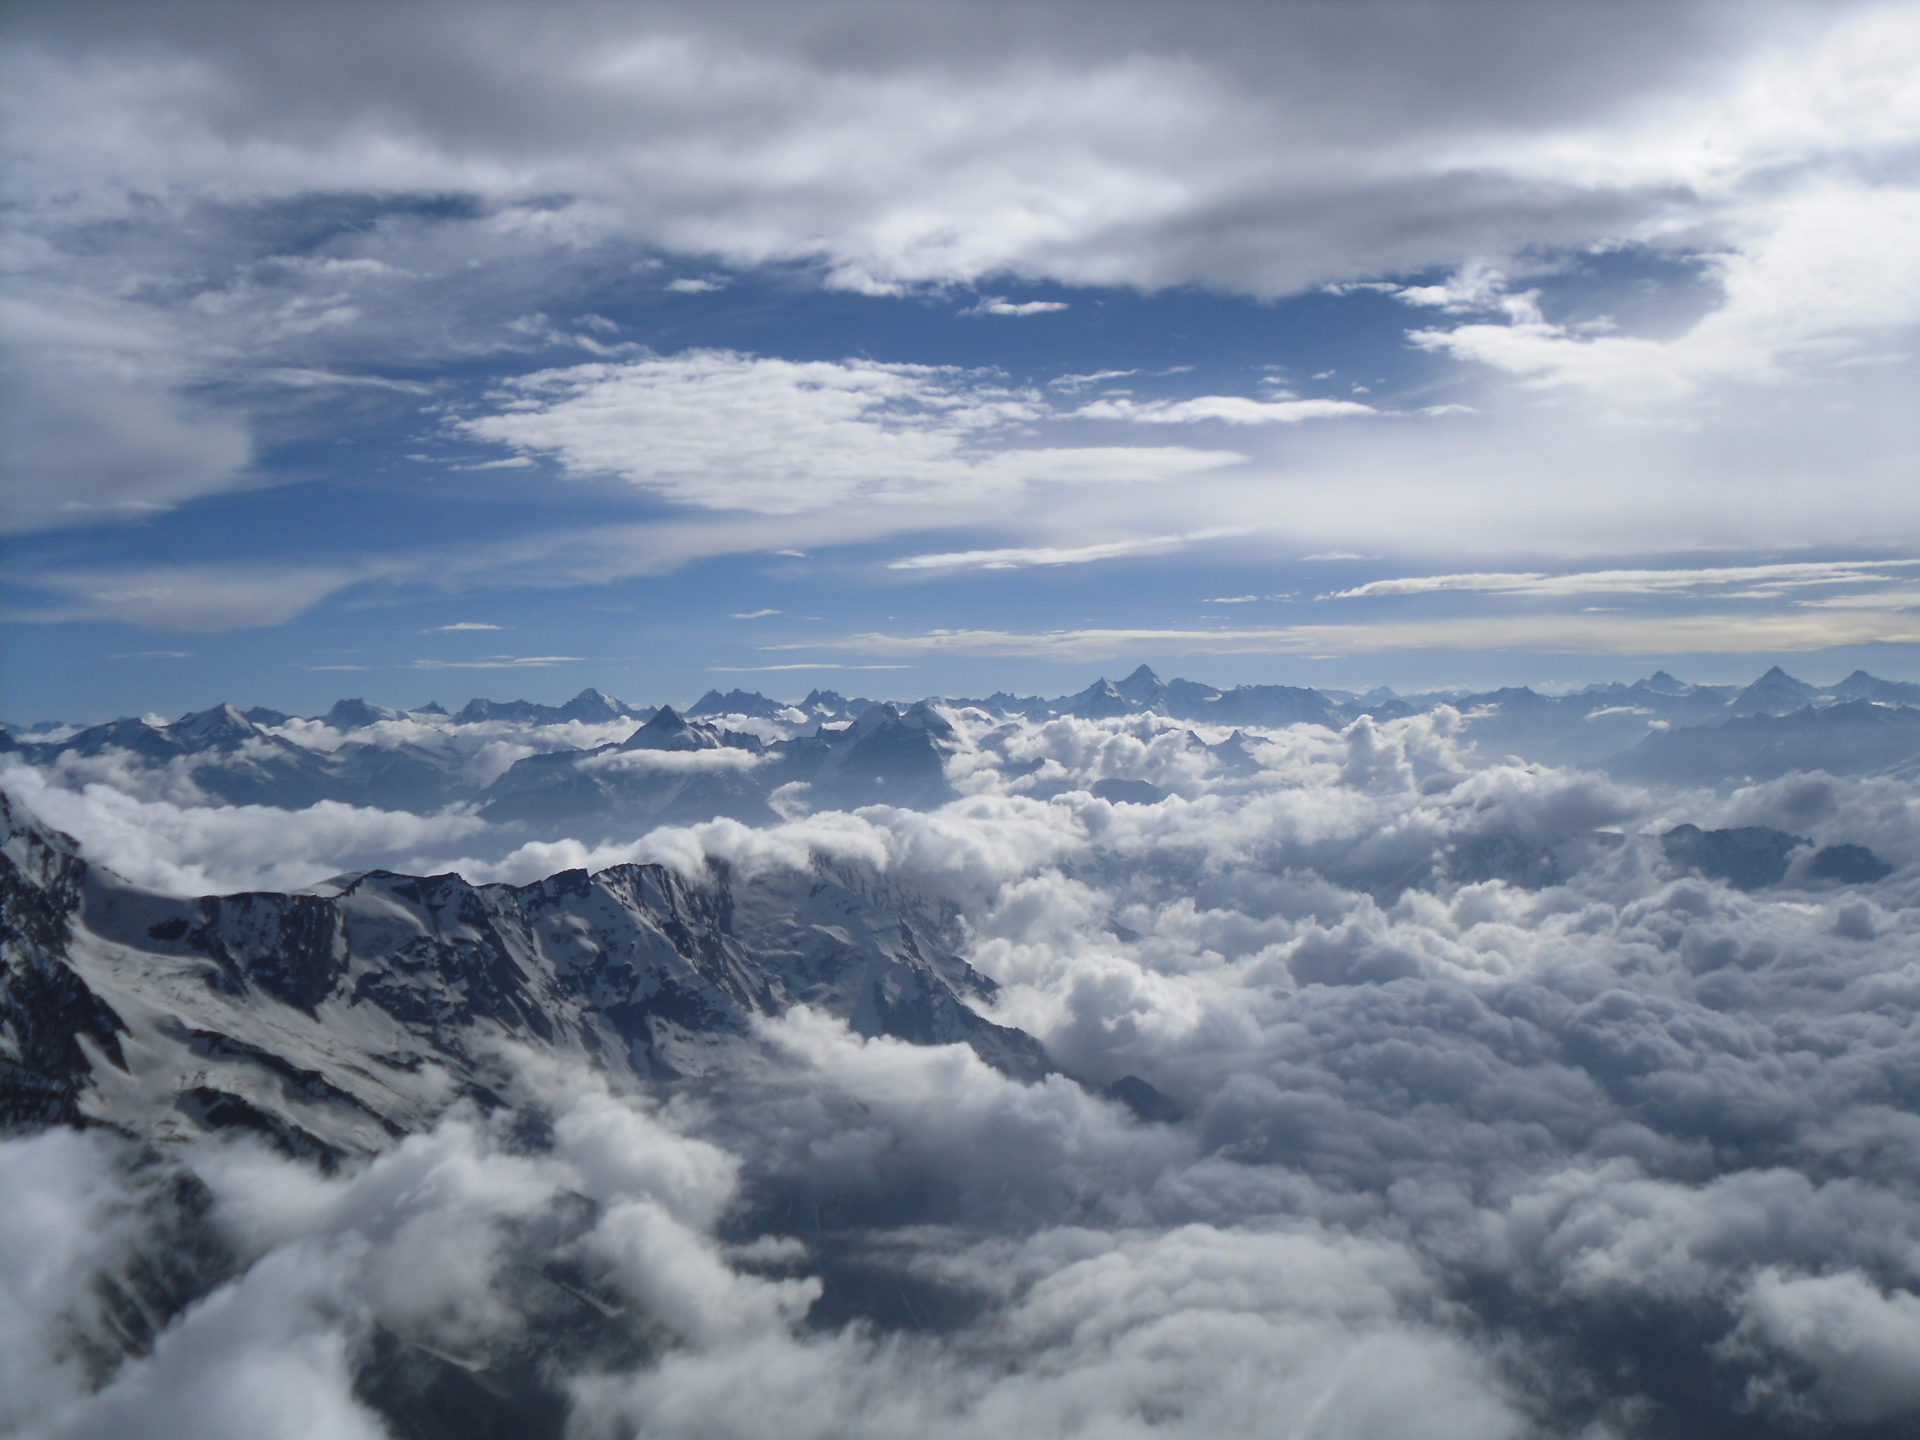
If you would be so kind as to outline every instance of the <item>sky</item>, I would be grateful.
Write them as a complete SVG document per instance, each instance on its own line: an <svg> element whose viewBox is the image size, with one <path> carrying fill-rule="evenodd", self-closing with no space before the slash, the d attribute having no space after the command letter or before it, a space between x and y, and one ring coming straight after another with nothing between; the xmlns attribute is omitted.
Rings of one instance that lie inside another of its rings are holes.
<svg viewBox="0 0 1920 1440"><path fill-rule="evenodd" d="M1920 243L1920 10L1909 4L1674 3L892 4L115 4L14 4L0 48L4 176L0 714L13 721L187 711L225 699L312 713L345 693L399 705L483 695L559 700L591 684L638 702L688 701L709 687L901 695L1065 692L1140 663L1220 684L1557 685L1672 671L1692 680L1746 680L1773 662L1822 683L1855 669L1920 680Z"/></svg>

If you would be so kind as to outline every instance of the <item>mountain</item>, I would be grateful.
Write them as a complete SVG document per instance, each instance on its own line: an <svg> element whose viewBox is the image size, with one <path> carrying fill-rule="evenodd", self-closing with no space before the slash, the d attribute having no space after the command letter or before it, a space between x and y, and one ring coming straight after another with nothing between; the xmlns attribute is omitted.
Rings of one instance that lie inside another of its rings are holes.
<svg viewBox="0 0 1920 1440"><path fill-rule="evenodd" d="M632 718L645 719L651 717L652 710L637 710L593 687L588 687L555 710L557 720L592 724Z"/></svg>
<svg viewBox="0 0 1920 1440"><path fill-rule="evenodd" d="M869 706L852 722L765 745L754 735L725 730L664 707L623 742L587 751L560 751L530 756L515 763L482 797L484 819L542 827L563 823L601 833L723 816L758 825L778 819L770 797L785 786L798 786L812 808L849 808L877 802L925 809L952 797L945 775L945 759L959 743L951 724L924 701L903 712L890 705Z"/></svg>
<svg viewBox="0 0 1920 1440"><path fill-rule="evenodd" d="M1114 691L1130 703L1145 708L1151 707L1162 700L1167 694L1167 687L1147 665L1143 664L1112 687Z"/></svg>
<svg viewBox="0 0 1920 1440"><path fill-rule="evenodd" d="M686 711L687 715L694 718L716 715L738 715L750 718L776 719L787 707L756 692L746 692L736 688L724 694L711 688Z"/></svg>
<svg viewBox="0 0 1920 1440"><path fill-rule="evenodd" d="M326 800L414 811L435 810L453 798L460 784L455 761L411 744L376 745L351 739L331 752L309 748L272 733L231 705L219 705L159 727L137 719L119 720L78 733L64 741L22 747L23 756L37 765L55 766L67 755L95 759L117 752L139 765L187 779L211 803L301 808Z"/></svg>
<svg viewBox="0 0 1920 1440"><path fill-rule="evenodd" d="M865 698L850 699L833 690L822 690L815 688L796 707L811 720L823 722L842 722L853 719L877 703Z"/></svg>
<svg viewBox="0 0 1920 1440"><path fill-rule="evenodd" d="M364 728L398 717L399 712L384 706L375 705L358 698L339 700L319 719L331 728L343 732Z"/></svg>
<svg viewBox="0 0 1920 1440"><path fill-rule="evenodd" d="M1832 694L1842 701L1863 700L1884 704L1920 706L1920 684L1887 681L1857 669L1832 689Z"/></svg>
<svg viewBox="0 0 1920 1440"><path fill-rule="evenodd" d="M1759 714L1736 717L1716 726L1677 728L1649 735L1636 746L1606 762L1611 771L1630 778L1685 783L1711 783L1722 780L1775 778L1793 771L1822 771L1837 775L1866 774L1920 762L1920 708L1887 706L1857 700L1820 708L1805 707L1783 715Z"/></svg>
<svg viewBox="0 0 1920 1440"><path fill-rule="evenodd" d="M1739 693L1728 708L1735 716L1784 714L1812 705L1820 693L1814 687L1796 679L1776 665Z"/></svg>
<svg viewBox="0 0 1920 1440"><path fill-rule="evenodd" d="M571 823L607 829L727 817L758 825L777 818L764 799L769 788L748 772L762 760L765 748L757 737L687 720L670 706L663 707L623 741L585 751L563 750L531 755L517 762L483 794L481 814L490 821L543 825ZM711 754L711 763L692 763L702 753Z"/></svg>
<svg viewBox="0 0 1920 1440"><path fill-rule="evenodd" d="M1088 719L1112 718L1133 713L1144 707L1130 700L1102 676L1081 692L1061 699L1057 704L1060 713Z"/></svg>
<svg viewBox="0 0 1920 1440"><path fill-rule="evenodd" d="M771 788L795 782L806 785L806 801L815 808L844 808L877 803L926 809L953 797L945 772L945 760L959 742L951 723L924 700L902 711L889 704L873 706L844 728L822 727L817 733L770 747L775 759L764 777Z"/></svg>
<svg viewBox="0 0 1920 1440"><path fill-rule="evenodd" d="M53 1123L99 1123L158 1138L197 1131L248 1131L288 1153L327 1162L380 1149L464 1096L493 1109L513 1082L498 1058L502 1039L642 1079L703 1073L728 1044L747 1043L753 1018L805 1004L842 1018L857 1032L923 1043L964 1043L1006 1073L1034 1079L1052 1067L1031 1037L989 1022L970 1007L993 987L955 955L944 908L876 875L822 861L737 883L721 868L690 877L654 864L563 872L529 885L472 885L457 877L362 873L301 894L261 893L179 899L146 891L80 858L72 842L0 798L0 1120L11 1131Z"/></svg>
<svg viewBox="0 0 1920 1440"><path fill-rule="evenodd" d="M756 737L720 731L716 727L695 721L691 722L668 706L662 708L615 748L620 750L691 751L729 746L757 752L763 747Z"/></svg>

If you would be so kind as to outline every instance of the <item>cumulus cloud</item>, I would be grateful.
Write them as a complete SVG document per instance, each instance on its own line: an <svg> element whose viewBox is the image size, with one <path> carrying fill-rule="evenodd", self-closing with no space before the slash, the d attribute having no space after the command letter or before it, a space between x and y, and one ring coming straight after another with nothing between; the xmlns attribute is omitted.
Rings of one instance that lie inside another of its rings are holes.
<svg viewBox="0 0 1920 1440"><path fill-rule="evenodd" d="M1784 1436L1912 1422L1920 1133L1898 1101L1911 1060L1920 827L1908 778L1802 776L1720 792L1646 789L1475 751L1475 721L1446 708L1408 719L1271 730L1232 767L1210 750L1227 732L1148 716L1021 722L955 709L954 801L933 811L824 812L759 830L722 820L599 845L547 840L489 859L457 827L413 838L430 867L519 883L568 867L657 860L701 883L721 861L746 904L831 878L950 915L957 950L999 985L987 1013L1039 1036L1063 1073L1018 1082L963 1048L862 1036L806 1008L766 1020L697 1081L648 1100L534 1054L510 1062L512 1108L491 1120L463 1112L331 1177L243 1148L189 1153L236 1270L106 1379L43 1366L18 1404L89 1434L176 1412L197 1377L220 1423L244 1429L252 1378L275 1373L348 1435L369 1423L350 1380L382 1335L490 1376L532 1335L546 1336L556 1392L580 1434L760 1434L770 1413L795 1435L1264 1434L1275 1414L1310 1415L1325 1434L1694 1434L1702 1420ZM0 1267L40 1320L86 1325L80 1282L146 1233L106 1137L62 1136L0 1151L58 1202L25 1215L14 1189ZM1871 843L1898 867L1880 882L1743 891L1674 869L1655 836L1676 821L1783 825L1827 843ZM121 809L182 872L258 843L243 812L195 830L172 811ZM1150 1121L1114 1097L1127 1076L1154 1087L1166 1107ZM1103 779L1146 781L1167 794L1153 805L1099 797ZM573 1351L552 1306L591 1320L605 1344ZM542 1114L551 1143L529 1145L514 1112ZM326 816L278 816L283 848ZM95 818L88 849L112 860L114 841Z"/></svg>
<svg viewBox="0 0 1920 1440"><path fill-rule="evenodd" d="M78 836L98 861L137 883L174 895L194 895L252 889L298 889L338 872L387 863L399 868L423 868L432 852L485 830L484 822L461 812L422 816L326 801L294 812L263 805L209 806L204 795L174 788L170 798L138 799L129 790L145 787L139 778L112 780L93 778L73 789L51 783L37 771L11 765L1 772L8 790L55 827Z"/></svg>

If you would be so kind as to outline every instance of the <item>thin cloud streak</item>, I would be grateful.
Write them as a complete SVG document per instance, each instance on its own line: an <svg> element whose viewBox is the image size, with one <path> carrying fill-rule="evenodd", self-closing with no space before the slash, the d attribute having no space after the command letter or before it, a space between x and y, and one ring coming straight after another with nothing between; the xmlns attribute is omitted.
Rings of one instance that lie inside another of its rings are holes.
<svg viewBox="0 0 1920 1440"><path fill-rule="evenodd" d="M916 634L865 633L830 641L763 648L833 648L871 654L972 654L1074 659L1129 655L1144 649L1195 654L1284 654L1330 656L1405 650L1465 650L1529 649L1547 652L1627 655L1798 652L1843 645L1920 643L1920 616L1833 610L1772 615L1717 614L1702 616L1626 617L1594 614L1418 620L1391 623L1232 629L1094 628L1038 632L987 630L937 630Z"/></svg>
<svg viewBox="0 0 1920 1440"><path fill-rule="evenodd" d="M981 569L994 570L1091 563L1104 560L1177 551L1197 541L1230 537L1247 533L1245 527L1227 527L1179 535L1146 537L1076 546L1036 547L1012 547L917 555L890 562L886 568L893 570Z"/></svg>
<svg viewBox="0 0 1920 1440"><path fill-rule="evenodd" d="M1594 593L1659 594L1716 586L1739 585L1781 590L1800 587L1852 583L1876 584L1899 578L1898 572L1920 568L1920 558L1855 561L1814 561L1745 566L1657 569L1618 569L1555 574L1543 572L1487 572L1381 579L1319 597L1325 599L1410 595L1446 592L1494 593L1563 596Z"/></svg>

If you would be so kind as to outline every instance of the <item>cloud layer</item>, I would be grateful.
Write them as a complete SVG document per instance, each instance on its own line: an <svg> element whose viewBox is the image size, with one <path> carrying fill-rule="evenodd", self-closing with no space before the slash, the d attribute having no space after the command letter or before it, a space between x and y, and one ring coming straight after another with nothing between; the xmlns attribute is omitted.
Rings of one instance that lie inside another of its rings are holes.
<svg viewBox="0 0 1920 1440"><path fill-rule="evenodd" d="M386 835L393 818L336 807L274 816L274 870L260 868L264 816L46 789L30 797L110 864L175 885L291 884L297 863L337 867L356 845L413 845L418 866L520 882L569 866L658 859L697 875L721 859L739 884L815 865L878 876L956 917L966 959L1000 984L992 1015L1038 1035L1066 1074L1012 1081L963 1049L860 1038L804 1008L767 1023L703 1079L653 1099L519 1055L516 1104L545 1114L553 1145L528 1149L510 1117L460 1113L331 1179L241 1147L179 1152L212 1199L204 1242L231 1258L145 1353L98 1373L62 1356L59 1337L97 1327L88 1284L189 1223L109 1136L49 1135L0 1145L0 1164L32 1185L0 1185L15 1420L57 1435L162 1433L192 1403L200 1434L258 1433L261 1395L300 1394L316 1437L380 1434L358 1374L398 1343L415 1378L449 1367L506 1378L529 1344L551 1359L537 1403L570 1405L575 1434L760 1435L775 1413L785 1434L1262 1435L1281 1414L1322 1435L1693 1435L1714 1424L1766 1436L1899 1433L1913 1421L1920 1208L1908 1091L1920 918L1920 810L1910 780L1803 775L1716 791L1652 790L1472 751L1472 726L1445 708L1406 720L1273 730L1230 767L1160 717L1020 722L964 711L950 776L963 797L933 811L825 812L758 830L722 820L594 847L563 840L477 857L457 816ZM1678 822L1782 826L1822 843L1868 843L1896 868L1880 882L1842 886L1795 869L1782 887L1744 892L1676 867L1648 833ZM1152 1121L1102 1091L1128 1076L1159 1093ZM1159 803L1097 798L1103 781L1155 786Z"/></svg>

